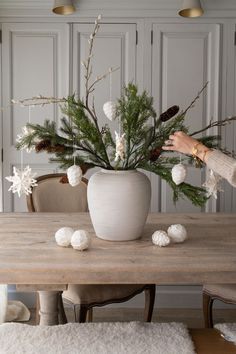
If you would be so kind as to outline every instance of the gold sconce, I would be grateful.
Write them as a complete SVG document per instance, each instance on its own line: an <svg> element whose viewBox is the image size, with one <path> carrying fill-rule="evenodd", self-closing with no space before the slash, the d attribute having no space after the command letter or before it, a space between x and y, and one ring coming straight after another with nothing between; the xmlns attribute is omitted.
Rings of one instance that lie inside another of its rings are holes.
<svg viewBox="0 0 236 354"><path fill-rule="evenodd" d="M198 17L202 16L204 12L202 7L201 4L200 0L184 0L182 6L181 10L179 11L179 15L183 17Z"/></svg>
<svg viewBox="0 0 236 354"><path fill-rule="evenodd" d="M72 0L54 0L54 5L52 10L55 14L64 15L68 15L72 13L76 10L73 4Z"/></svg>

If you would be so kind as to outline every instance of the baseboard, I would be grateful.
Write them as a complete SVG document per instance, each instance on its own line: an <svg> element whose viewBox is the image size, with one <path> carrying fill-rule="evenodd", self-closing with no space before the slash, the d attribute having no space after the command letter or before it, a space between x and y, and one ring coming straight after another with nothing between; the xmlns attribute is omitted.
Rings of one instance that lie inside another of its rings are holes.
<svg viewBox="0 0 236 354"><path fill-rule="evenodd" d="M177 308L200 309L202 306L202 286L157 286L156 295L155 308ZM8 293L9 300L19 300L23 302L27 306L31 308L35 306L35 294L23 292L17 292L13 286L9 286ZM117 308L121 307L134 308L140 308L144 306L144 296L145 295L141 294L127 302L120 304L113 304L108 306ZM219 309L228 308L234 308L234 305L228 305L218 301L216 301L214 306Z"/></svg>

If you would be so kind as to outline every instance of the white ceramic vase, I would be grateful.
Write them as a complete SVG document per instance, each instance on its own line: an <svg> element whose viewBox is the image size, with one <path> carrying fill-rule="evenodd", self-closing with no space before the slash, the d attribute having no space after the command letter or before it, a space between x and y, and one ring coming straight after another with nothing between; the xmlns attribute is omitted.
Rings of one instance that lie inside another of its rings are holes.
<svg viewBox="0 0 236 354"><path fill-rule="evenodd" d="M90 179L88 185L88 203L91 219L97 236L103 239L113 241L127 241L136 239L141 236L146 220L149 211L151 195L151 187L149 179L142 173L135 170L122 171L106 170L102 170L93 175Z"/></svg>

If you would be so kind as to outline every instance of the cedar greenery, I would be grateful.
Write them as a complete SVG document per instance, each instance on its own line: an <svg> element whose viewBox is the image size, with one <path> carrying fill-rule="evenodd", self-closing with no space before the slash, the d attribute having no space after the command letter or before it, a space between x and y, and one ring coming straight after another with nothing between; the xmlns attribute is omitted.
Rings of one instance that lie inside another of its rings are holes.
<svg viewBox="0 0 236 354"><path fill-rule="evenodd" d="M195 206L203 206L208 199L206 189L185 183L177 185L172 181L171 170L174 165L179 163L179 159L171 154L162 150L164 143L173 132L181 130L193 136L216 126L223 126L236 119L236 116L220 121L210 122L208 126L195 132L190 132L185 123L186 114L193 106L206 86L198 93L196 97L184 111L179 112L179 106L171 107L157 118L153 105L153 98L145 91L139 94L137 86L131 82L124 89L116 107L116 118L119 122L121 132L125 134L125 159L114 162L116 149L116 144L108 124L100 127L93 101L91 107L89 97L94 90L96 83L114 71L109 69L109 73L97 78L94 82L90 83L91 75L91 60L93 41L99 27L98 21L96 21L94 30L90 38L89 57L83 64L85 69L86 95L84 100L77 98L75 94L62 99L49 98L46 103L60 103L63 116L59 129L53 121L45 120L44 125L27 123L28 134L24 134L16 146L19 149L34 147L36 152L45 151L51 155L50 161L58 163L63 170L69 167L75 162L82 167L83 172L90 168L97 167L110 170L119 170L142 169L154 173L169 184L173 191L173 197L174 203L180 198L188 198ZM209 147L219 147L219 136L205 136L198 139ZM194 161L191 157L184 157L191 165ZM36 99L43 100L44 96L40 96ZM28 99L26 99L24 104L28 106Z"/></svg>

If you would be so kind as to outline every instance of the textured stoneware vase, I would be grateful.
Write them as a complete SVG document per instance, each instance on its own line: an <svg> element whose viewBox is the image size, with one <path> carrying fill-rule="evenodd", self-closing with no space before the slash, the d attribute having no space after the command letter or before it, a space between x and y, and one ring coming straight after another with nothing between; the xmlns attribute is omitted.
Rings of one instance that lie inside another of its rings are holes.
<svg viewBox="0 0 236 354"><path fill-rule="evenodd" d="M97 236L103 239L113 241L127 241L136 239L141 236L146 220L149 211L151 194L151 187L149 179L142 173L135 170L125 171L116 171L102 170L93 175L90 179L88 185L88 202L91 219Z"/></svg>

